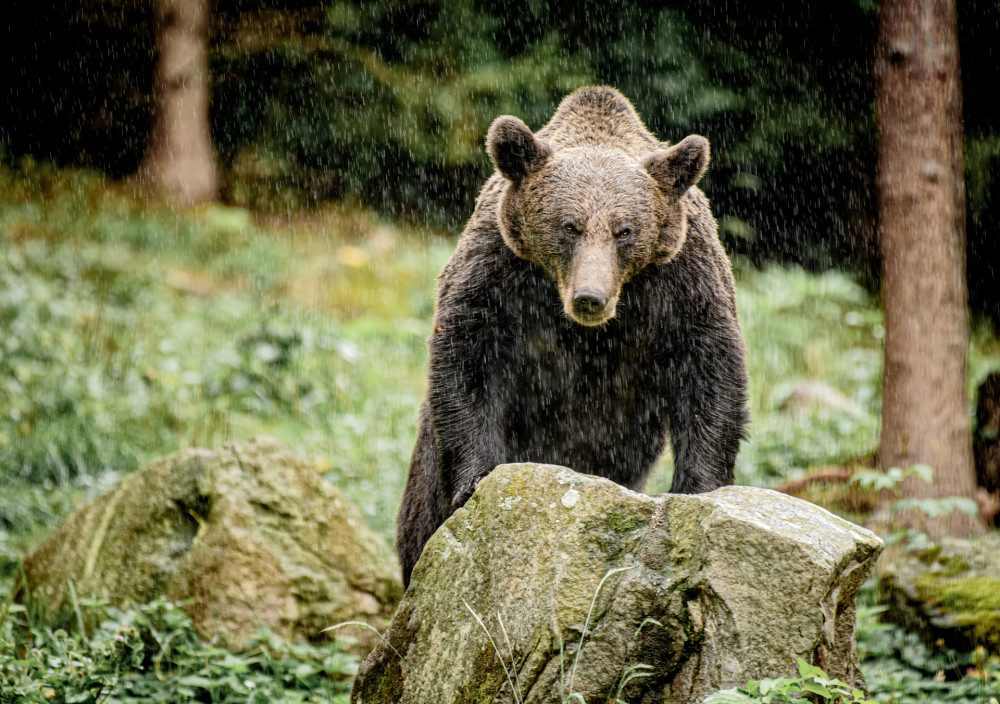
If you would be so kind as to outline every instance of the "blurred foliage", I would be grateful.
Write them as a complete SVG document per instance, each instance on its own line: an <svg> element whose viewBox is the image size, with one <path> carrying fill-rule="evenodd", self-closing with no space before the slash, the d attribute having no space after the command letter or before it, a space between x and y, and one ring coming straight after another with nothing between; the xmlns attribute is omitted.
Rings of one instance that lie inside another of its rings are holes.
<svg viewBox="0 0 1000 704"><path fill-rule="evenodd" d="M873 577L862 588L858 600L857 653L866 682L873 696L882 702L931 703L957 702L983 704L1000 698L1000 659L981 647L966 653L949 649L941 642L931 647L923 643L915 633L909 633L897 625L880 622L877 616L888 607L877 604L877 578Z"/></svg>
<svg viewBox="0 0 1000 704"><path fill-rule="evenodd" d="M841 272L829 272L815 277L797 268L786 271L773 267L747 279L737 292L741 321L748 348L748 363L753 371L751 378L752 415L751 440L738 457L738 469L751 483L772 482L788 475L790 470L847 462L877 448L880 407L879 389L882 369L882 315L864 289ZM846 396L850 403L840 408L825 402L797 404L793 397L802 384L818 378Z"/></svg>
<svg viewBox="0 0 1000 704"><path fill-rule="evenodd" d="M213 446L266 432L311 461L360 507L371 526L390 541L424 391L427 334L433 309L434 279L454 245L420 230L407 233L354 209L319 210L288 220L217 205L175 212L93 172L60 170L25 159L12 168L0 165L0 347L0 588L0 606L18 572L18 559L74 506L106 490L121 474L182 446ZM756 267L737 260L738 304L748 346L753 424L737 468L740 483L770 486L797 477L810 467L844 462L871 453L877 445L883 317L868 293L844 273ZM287 651L279 663L265 654L286 647L263 641L246 656L233 656L196 639L179 611L161 603L122 615L88 636L56 632L18 610L0 612L0 685L28 700L90 701L113 686L133 696L176 701L176 691L201 700L294 701L304 686L324 700L338 683L320 674L330 658L346 663L337 648ZM934 691L933 676L912 669L896 651L871 650L888 672L883 680L868 678L877 691ZM970 392L1000 361L1000 341L979 330L970 349ZM802 384L819 381L838 392L847 403L799 403L795 394ZM155 624L156 642L115 631L127 622L143 633L142 618ZM664 491L670 484L670 457L653 476L648 491ZM276 690L285 685L284 700L249 694ZM146 658L161 652L161 680Z"/></svg>
<svg viewBox="0 0 1000 704"><path fill-rule="evenodd" d="M675 140L693 131L710 137L714 162L705 183L729 251L744 253L754 262L796 263L811 269L848 268L870 284L879 278L874 233L875 128L872 71L879 4L874 0L822 3L794 0L775 8L746 0L676 0L662 5L588 0L568 6L543 0L512 4L465 0L219 0L213 4L212 61L213 83L212 131L227 177L229 203L280 212L335 199L374 205L385 213L459 230L490 167L480 144L492 118L513 113L539 129L565 94L583 83L613 84L633 100L646 122L661 138ZM9 100L0 102L0 141L13 156L28 153L65 164L90 164L118 177L133 171L142 155L149 118L153 46L149 4L140 0L92 0L43 4L12 0L20 20L11 24L4 75L10 77ZM970 290L974 307L1000 321L1000 289L995 268L1000 258L1000 191L993 182L1000 166L1000 133L991 99L1000 71L994 40L1000 8L993 0L958 2L963 75Z"/></svg>
<svg viewBox="0 0 1000 704"><path fill-rule="evenodd" d="M154 704L159 702L268 703L326 702L347 704L351 681L357 671L358 658L344 651L345 640L337 640L321 646L286 642L263 628L236 655L217 643L203 643L186 613L173 603L161 599L126 611L108 607L105 601L85 600L76 606L78 627L69 632L50 628L33 608L7 603L0 612L0 701L22 704ZM99 624L91 623L93 613L107 614Z"/></svg>
<svg viewBox="0 0 1000 704"><path fill-rule="evenodd" d="M316 211L294 220L254 217L243 209L211 205L181 213L147 200L127 184L115 184L92 172L64 171L25 160L16 168L0 167L0 327L0 450L0 542L6 529L15 547L29 543L75 503L105 490L117 477L167 452L268 433L313 461L359 505L371 524L390 540L425 385L426 336L433 310L434 278L450 254L452 243L420 231L404 236L397 229L355 210ZM750 364L752 429L737 462L738 482L768 486L794 478L810 467L844 463L871 453L877 447L883 316L867 292L844 273L810 274L800 269L756 268L737 260L738 300ZM990 370L1000 366L1000 343L984 328L975 332L969 358L970 395ZM840 399L798 402L802 386L820 381ZM669 489L671 462L668 456L648 487L651 492Z"/></svg>
<svg viewBox="0 0 1000 704"><path fill-rule="evenodd" d="M29 166L18 170L0 169L0 364L0 530L28 538L44 530L74 502L106 489L113 478L165 453L189 446L213 446L267 432L313 460L344 487L379 532L389 535L405 475L423 386L424 338L433 306L433 279L451 251L449 242L414 235L396 252L395 230L351 213L339 213L272 230L254 224L246 212L213 206L181 216L136 198L127 187L114 188L95 174ZM239 230L223 226L234 218L247 221ZM330 246L329 236L342 240L342 247Z"/></svg>

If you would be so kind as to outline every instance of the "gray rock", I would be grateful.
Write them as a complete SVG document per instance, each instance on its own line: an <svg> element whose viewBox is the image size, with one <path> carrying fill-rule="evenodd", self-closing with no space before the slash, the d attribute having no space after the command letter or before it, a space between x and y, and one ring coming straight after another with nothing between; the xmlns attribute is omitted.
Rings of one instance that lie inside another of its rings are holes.
<svg viewBox="0 0 1000 704"><path fill-rule="evenodd" d="M780 410L792 413L800 418L807 418L810 413L819 409L828 409L834 412L857 416L863 415L864 411L861 406L838 390L821 381L815 380L806 380L797 384L785 400L780 404Z"/></svg>
<svg viewBox="0 0 1000 704"><path fill-rule="evenodd" d="M875 535L804 501L764 489L728 487L703 495L643 495L598 478L543 464L502 465L481 482L471 500L438 530L427 545L383 643L363 662L350 699L356 704L514 702L504 664L522 702L557 702L576 691L588 702L612 701L627 674L645 674L625 685L620 697L627 702L696 702L716 690L766 676L796 676L796 657L803 657L850 683L862 683L855 656L856 596L883 545ZM494 639L503 659L498 658L486 632Z"/></svg>
<svg viewBox="0 0 1000 704"><path fill-rule="evenodd" d="M70 514L49 539L28 557L24 567L31 594L43 594L56 622L65 621L72 607L66 583L71 579L79 598L102 597L119 607L143 603L163 594L174 602L194 598L196 603L185 607L203 636L223 635L235 647L265 625L286 638L318 639L323 628L339 622L360 619L380 628L390 616L402 593L398 564L390 547L367 527L359 510L323 479L316 470L272 439L260 438L246 444L229 444L219 451L191 450L168 456L123 479L115 489ZM358 647L366 652L375 643L364 637Z"/></svg>
<svg viewBox="0 0 1000 704"><path fill-rule="evenodd" d="M918 553L903 554L887 565L880 577L880 600L889 607L882 617L918 634L930 646L942 639L948 647L967 652L982 645L1000 656L1000 534L991 532L980 538L960 540L947 538L938 545Z"/></svg>

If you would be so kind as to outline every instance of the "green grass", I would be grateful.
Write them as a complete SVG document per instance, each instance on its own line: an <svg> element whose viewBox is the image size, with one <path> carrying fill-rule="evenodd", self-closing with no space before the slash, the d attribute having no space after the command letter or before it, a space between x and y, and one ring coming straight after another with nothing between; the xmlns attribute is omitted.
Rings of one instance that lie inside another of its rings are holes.
<svg viewBox="0 0 1000 704"><path fill-rule="evenodd" d="M326 476L358 504L372 527L391 541L425 384L426 338L433 309L434 279L454 247L451 239L430 232L402 231L363 212L338 209L262 219L240 209L211 206L176 213L146 199L127 185L106 182L96 175L31 165L0 168L0 394L0 595L7 593L19 559L74 506L108 489L120 476L161 455L190 446L213 446L262 434L273 435L322 468ZM793 478L810 467L841 463L874 452L878 443L883 321L875 301L846 275L771 268L759 271L737 263L738 303L748 348L753 425L736 467L740 483L768 486ZM985 330L978 330L970 354L970 390L1000 362L1000 344ZM849 401L844 409L799 407L788 401L805 381L822 381ZM664 492L669 486L672 462L666 457L647 490Z"/></svg>
<svg viewBox="0 0 1000 704"><path fill-rule="evenodd" d="M8 183L35 183L35 201L0 203L0 325L9 332L0 343L0 405L9 410L0 417L0 478L14 487L0 502L0 527L18 535L35 534L30 525L45 514L40 487L81 497L106 488L105 477L133 470L155 457L188 446L211 446L264 433L278 437L298 452L320 463L382 533L389 535L414 436L415 419L423 391L424 340L433 306L433 278L449 255L450 243L418 234L407 237L381 224L341 215L269 230L251 224L225 234L203 210L178 216L112 188L107 194L97 177L77 174L45 196L48 174L7 174L1 189L11 201L29 197ZM324 238L329 223L349 230L343 241ZM69 500L52 507L52 519L64 512ZM346 240L359 227L367 240ZM77 201L98 202L87 212Z"/></svg>

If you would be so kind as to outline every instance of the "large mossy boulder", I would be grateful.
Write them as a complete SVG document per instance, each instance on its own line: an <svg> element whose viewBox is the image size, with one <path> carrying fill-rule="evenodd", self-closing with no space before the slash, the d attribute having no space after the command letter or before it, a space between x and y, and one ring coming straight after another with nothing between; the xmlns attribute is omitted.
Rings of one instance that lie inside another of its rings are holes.
<svg viewBox="0 0 1000 704"><path fill-rule="evenodd" d="M384 640L363 663L350 698L354 704L511 702L515 701L557 703L576 691L587 702L614 701L616 695L631 704L697 702L712 692L766 676L796 676L796 658L802 657L847 682L862 684L855 653L856 596L883 545L873 534L808 503L768 490L731 486L704 495L642 495L604 480L546 464L502 465L481 482L472 498L435 533L426 547Z"/></svg>
<svg viewBox="0 0 1000 704"><path fill-rule="evenodd" d="M140 604L162 595L174 601L195 600L185 607L199 632L207 637L222 636L235 648L264 625L286 638L319 639L323 627L357 618L383 628L403 592L395 554L365 523L359 510L311 466L272 439L260 438L246 444L230 444L218 451L190 450L168 456L123 479L115 489L70 514L50 538L25 560L25 572L30 598L43 600L56 621L65 620L72 608L70 582L79 598L100 597L119 607ZM358 648L371 647L371 639L363 638Z"/></svg>
<svg viewBox="0 0 1000 704"><path fill-rule="evenodd" d="M1000 533L990 532L983 537L963 540L945 538L939 545L914 553L901 555L885 568L880 580L880 598L888 607L883 617L919 634L929 646L943 640L947 646L962 651L969 651L979 646L985 647L994 654L1000 655Z"/></svg>

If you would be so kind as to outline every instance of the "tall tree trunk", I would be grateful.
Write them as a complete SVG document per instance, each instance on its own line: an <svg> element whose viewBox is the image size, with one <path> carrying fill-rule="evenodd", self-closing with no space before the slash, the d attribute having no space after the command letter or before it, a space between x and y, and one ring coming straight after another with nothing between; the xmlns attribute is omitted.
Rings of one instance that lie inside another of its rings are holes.
<svg viewBox="0 0 1000 704"><path fill-rule="evenodd" d="M209 75L207 62L210 0L156 0L156 35L158 55L154 79L154 103L152 124L146 153L139 170L139 176L164 195L180 203L187 204L216 199L218 194L218 174L209 125Z"/></svg>
<svg viewBox="0 0 1000 704"><path fill-rule="evenodd" d="M961 100L955 0L884 0L881 10L879 43L876 58L877 101L880 133L878 186L879 224L886 331L880 463L884 469L922 463L934 468L934 486L908 478L902 490L909 497L932 498L951 496L973 497L976 488L971 446L971 431L966 388L966 361L969 331L965 260L965 214L961 156ZM925 530L935 537L981 532L981 524L961 512L937 521L928 521L917 511L903 517L909 526Z"/></svg>

